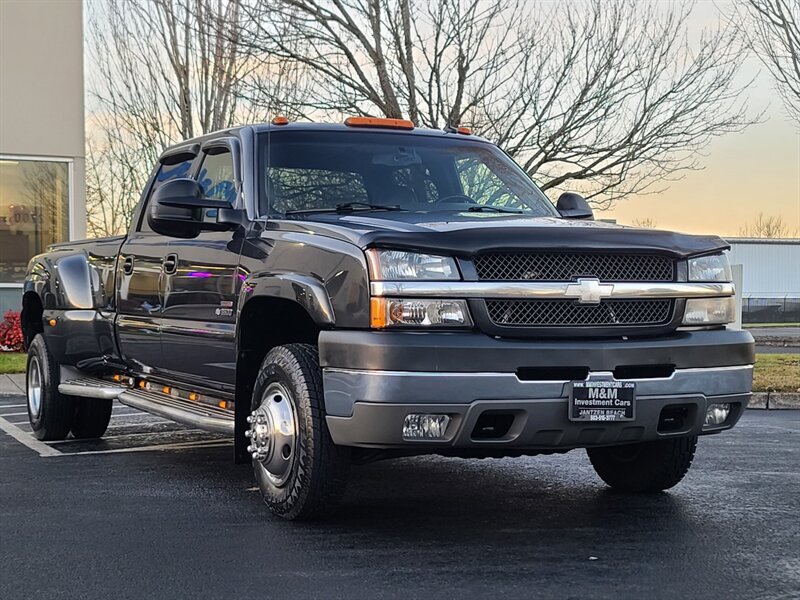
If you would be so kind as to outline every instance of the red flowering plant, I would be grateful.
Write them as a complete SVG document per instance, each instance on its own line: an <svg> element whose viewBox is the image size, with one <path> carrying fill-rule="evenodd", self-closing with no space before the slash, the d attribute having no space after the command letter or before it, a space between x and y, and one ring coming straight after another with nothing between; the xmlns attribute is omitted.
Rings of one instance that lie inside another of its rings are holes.
<svg viewBox="0 0 800 600"><path fill-rule="evenodd" d="M21 326L20 312L8 310L5 314L2 322L0 322L0 351L11 351L18 352L23 350L23 336Z"/></svg>

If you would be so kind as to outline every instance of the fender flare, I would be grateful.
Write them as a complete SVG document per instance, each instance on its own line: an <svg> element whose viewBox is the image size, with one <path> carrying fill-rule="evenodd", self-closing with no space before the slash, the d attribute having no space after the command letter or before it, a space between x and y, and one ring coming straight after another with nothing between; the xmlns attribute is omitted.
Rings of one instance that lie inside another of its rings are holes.
<svg viewBox="0 0 800 600"><path fill-rule="evenodd" d="M100 284L98 275L89 263L88 256L82 251L57 251L37 256L32 259L23 288L23 293L33 292L38 295L45 309L66 310L89 310L98 308L98 297Z"/></svg>
<svg viewBox="0 0 800 600"><path fill-rule="evenodd" d="M321 327L329 327L335 324L335 315L331 301L323 282L310 276L291 272L285 273L260 273L250 275L244 282L241 289L238 306L237 324L240 320L241 314L248 302L256 298L266 298L288 300L301 306L310 316L315 323Z"/></svg>

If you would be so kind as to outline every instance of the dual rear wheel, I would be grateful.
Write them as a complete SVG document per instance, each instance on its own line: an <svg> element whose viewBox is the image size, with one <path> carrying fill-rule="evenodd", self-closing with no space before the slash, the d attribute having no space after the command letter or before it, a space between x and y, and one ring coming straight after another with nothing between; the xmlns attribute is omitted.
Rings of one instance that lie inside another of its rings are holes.
<svg viewBox="0 0 800 600"><path fill-rule="evenodd" d="M48 348L45 339L41 334L37 334L29 346L26 379L27 407L30 425L36 438L43 441L64 440L71 432L74 437L88 439L102 437L108 425L112 409L112 401L90 398L81 398L62 394L57 390L60 380L59 365Z"/></svg>

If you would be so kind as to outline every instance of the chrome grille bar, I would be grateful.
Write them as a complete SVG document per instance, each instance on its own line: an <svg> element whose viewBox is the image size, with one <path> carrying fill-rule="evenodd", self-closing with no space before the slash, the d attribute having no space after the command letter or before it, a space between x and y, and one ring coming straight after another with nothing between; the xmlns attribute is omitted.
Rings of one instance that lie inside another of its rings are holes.
<svg viewBox="0 0 800 600"><path fill-rule="evenodd" d="M370 287L372 296L408 297L482 298L527 299L580 299L581 295L575 282L483 282L461 281L444 282L406 281L372 281ZM723 297L734 295L735 289L733 283L629 282L600 282L603 288L603 298L608 299Z"/></svg>

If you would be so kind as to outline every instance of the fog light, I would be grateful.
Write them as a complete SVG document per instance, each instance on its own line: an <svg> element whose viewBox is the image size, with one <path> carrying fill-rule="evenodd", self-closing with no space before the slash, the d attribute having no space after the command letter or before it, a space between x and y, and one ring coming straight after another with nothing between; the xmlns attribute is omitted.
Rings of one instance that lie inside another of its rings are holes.
<svg viewBox="0 0 800 600"><path fill-rule="evenodd" d="M405 417L403 428L403 438L411 440L436 439L443 439L450 420L449 415L435 414L410 414Z"/></svg>
<svg viewBox="0 0 800 600"><path fill-rule="evenodd" d="M726 421L730 413L730 404L726 403L721 403L719 404L713 404L709 405L706 412L704 425L711 426L721 425Z"/></svg>

